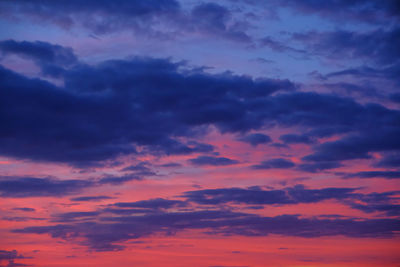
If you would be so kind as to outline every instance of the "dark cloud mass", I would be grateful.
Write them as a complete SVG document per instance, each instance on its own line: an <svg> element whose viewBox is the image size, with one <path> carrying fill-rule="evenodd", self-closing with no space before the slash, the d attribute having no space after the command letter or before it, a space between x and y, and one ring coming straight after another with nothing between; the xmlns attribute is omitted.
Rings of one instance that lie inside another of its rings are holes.
<svg viewBox="0 0 400 267"><path fill-rule="evenodd" d="M22 207L21 208L17 207L18 208L13 208L13 210L21 211L30 212L34 212L35 210L34 208Z"/></svg>
<svg viewBox="0 0 400 267"><path fill-rule="evenodd" d="M345 178L375 178L380 177L388 179L400 179L400 171L362 171L364 172L360 172L348 174L344 175Z"/></svg>
<svg viewBox="0 0 400 267"><path fill-rule="evenodd" d="M372 213L377 212L382 214L386 214L388 216L394 216L398 218L400 215L400 206L398 203L398 197L399 191L388 191L381 193L372 193L364 195L359 195L358 200L360 201L351 201L347 203L351 208L360 210L366 213Z"/></svg>
<svg viewBox="0 0 400 267"><path fill-rule="evenodd" d="M93 186L93 182L88 181L84 180L58 180L51 178L20 177L0 177L0 197L45 197L50 196L59 197L67 195L76 193L88 187Z"/></svg>
<svg viewBox="0 0 400 267"><path fill-rule="evenodd" d="M112 197L106 196L83 196L81 197L72 198L69 200L74 201L80 202L93 201L100 201L105 200L112 199Z"/></svg>
<svg viewBox="0 0 400 267"><path fill-rule="evenodd" d="M313 142L310 138L311 137L306 135L290 134L286 134L279 137L280 140L287 144L296 144L300 143L309 144Z"/></svg>
<svg viewBox="0 0 400 267"><path fill-rule="evenodd" d="M337 201L352 208L360 210L366 213L377 212L385 213L389 216L398 216L399 212L398 206L395 202L397 192L393 192L362 194L355 192L358 188L334 188L309 189L301 185L280 189L271 189L265 190L258 187L246 188L224 188L189 191L179 197L185 200L175 200L158 198L131 202L118 202L96 211L84 211L53 214L51 222L60 224L44 226L33 226L13 230L14 233L25 233L48 234L55 238L70 240L80 239L79 243L97 251L107 251L120 250L124 247L115 243L148 236L155 234L165 234L170 235L180 231L194 229L202 230L207 234L213 234L253 236L262 236L273 234L313 238L324 236L343 235L349 237L376 237L383 238L393 236L395 231L400 230L398 219L349 219L335 218L331 219L301 218L295 215L284 215L272 217L265 217L249 213L231 211L229 204L260 205L293 205L303 203L315 203L328 200ZM211 205L214 209L208 210L201 208Z"/></svg>
<svg viewBox="0 0 400 267"><path fill-rule="evenodd" d="M387 29L389 30L383 30L381 29L365 33L347 31L321 32L298 33L294 34L293 38L304 43L309 47L308 51L314 51L315 53L322 54L327 57L335 59L345 57L369 59L378 64L383 65L388 65L397 63L400 57L400 51L396 48L400 46L400 28Z"/></svg>
<svg viewBox="0 0 400 267"><path fill-rule="evenodd" d="M212 146L191 141L187 142L177 141L177 137L193 137L201 134L201 127L215 125L222 132L244 132L261 128L266 124L286 126L301 126L311 129L307 136L286 135L281 137L286 142L309 142L311 136L328 136L337 133L355 133L337 141L317 145L315 154L303 158L308 161L325 161L367 158L370 151L384 151L400 149L397 143L400 128L400 112L376 104L360 105L352 99L314 93L291 92L272 95L277 92L293 91L295 86L287 80L254 80L248 77L225 74L212 75L187 69L181 64L161 59L135 58L130 60L105 61L95 66L78 64L64 72L65 88L61 88L39 79L30 79L4 68L0 68L2 128L0 138L1 154L5 156L68 163L75 166L89 166L118 156L136 153L135 145L146 146L149 153L173 154L204 153L212 151ZM240 139L254 145L270 141L268 137L252 133ZM381 129L377 133L369 129Z"/></svg>
<svg viewBox="0 0 400 267"><path fill-rule="evenodd" d="M252 133L254 134L249 134L237 139L240 141L251 144L253 146L257 146L261 144L264 144L272 142L272 139L267 135L259 133Z"/></svg>
<svg viewBox="0 0 400 267"><path fill-rule="evenodd" d="M376 23L378 22L383 23L387 22L387 19L393 19L398 20L400 13L400 5L397 0L389 0L385 1L375 0L328 0L324 1L306 0L302 1L290 0L277 0L273 3L282 4L307 14L317 14L325 18L329 18L335 21L339 19L342 20L361 21L369 23Z"/></svg>
<svg viewBox="0 0 400 267"><path fill-rule="evenodd" d="M40 177L14 176L0 176L0 197L20 198L31 197L63 197L69 195L76 195L87 189L94 187L106 185L120 185L132 181L139 181L143 178L133 175L125 175L123 176L106 176L101 178L91 179L71 179L63 180L50 177L38 178ZM96 201L108 199L112 197L104 196L90 196L86 197L82 197L72 198L71 201ZM17 208L18 210L25 211L32 211L28 208Z"/></svg>
<svg viewBox="0 0 400 267"><path fill-rule="evenodd" d="M392 237L394 232L399 230L399 221L394 219L375 219L363 220L341 219L312 219L302 218L292 215L285 215L273 217L264 217L256 215L219 210L211 211L203 211L173 212L142 215L140 216L104 217L102 222L80 222L47 226L35 226L12 230L14 233L41 234L48 234L55 238L69 239L74 238L83 238L82 244L95 251L107 251L120 250L124 247L115 243L159 233L170 234L189 229L199 229L214 234L253 236L265 236L271 234L276 234L286 236L294 236L311 238L315 237L341 235L349 237Z"/></svg>
<svg viewBox="0 0 400 267"><path fill-rule="evenodd" d="M33 265L29 265L20 263L16 263L15 260L22 259L26 259L29 257L24 257L24 256L20 254L15 250L7 251L9 250L0 250L0 264L4 261L8 261L8 264L6 265L0 265L0 266L9 267L16 267L31 266Z"/></svg>
<svg viewBox="0 0 400 267"><path fill-rule="evenodd" d="M340 78L348 76L349 77L354 77L360 79L370 79L368 80L376 79L380 79L393 81L397 87L400 83L400 63L398 62L386 67L380 67L362 66L353 68L349 68L342 70L329 73L324 77L325 79L334 78L340 77ZM396 103L396 93L388 95L390 99Z"/></svg>
<svg viewBox="0 0 400 267"><path fill-rule="evenodd" d="M178 206L185 206L186 204L185 202L177 200L169 200L160 198L156 198L156 199L145 200L134 202L122 202L114 203L113 205L120 208L135 208L154 209L167 209Z"/></svg>
<svg viewBox="0 0 400 267"><path fill-rule="evenodd" d="M40 79L30 79L4 68L0 68L1 92L1 110L3 125L0 138L1 154L7 156L68 163L77 166L96 165L101 161L136 152L135 145L148 146L150 153L175 154L183 154L212 151L212 146L195 142L182 143L173 138L197 135L196 127L214 124L223 131L236 132L259 128L263 124L252 102L258 101L279 90L293 90L293 84L285 80L253 80L247 77L235 76L229 74L213 75L178 71L181 65L166 60L137 58L129 61L109 61L101 63L97 66L79 65L65 72L65 88L59 88Z"/></svg>
<svg viewBox="0 0 400 267"><path fill-rule="evenodd" d="M387 125L383 125L384 128L373 129L368 132L363 132L345 137L337 141L328 142L315 146L315 153L304 157L304 160L309 161L321 162L326 161L336 161L356 159L367 159L371 158L369 152L373 152L398 151L400 148L400 142L398 138L400 133L400 129L397 125L399 117L395 116L393 122L389 121Z"/></svg>
<svg viewBox="0 0 400 267"><path fill-rule="evenodd" d="M398 153L388 153L383 156L376 164L377 167L396 168L400 168L400 153L396 152Z"/></svg>
<svg viewBox="0 0 400 267"><path fill-rule="evenodd" d="M109 184L112 185L119 185L124 183L127 182L135 180L142 180L142 177L138 176L134 174L127 174L129 175L115 176L106 176L98 180L98 184L103 185Z"/></svg>
<svg viewBox="0 0 400 267"><path fill-rule="evenodd" d="M186 68L182 63L174 63L165 59L136 58L129 60L106 61L93 66L78 63L64 70L65 89L39 79L30 79L4 68L0 69L2 126L0 140L3 156L67 163L78 167L95 166L106 160L113 159L119 156L136 153L136 145L145 146L147 153L168 154L210 153L214 149L211 145L190 141L179 141L175 138L194 137L205 132L202 127L214 125L222 132L245 133L268 125L293 126L302 126L311 131L303 135L288 134L279 137L286 144L299 143L311 144L313 139L337 134L350 133L339 140L315 145L313 154L304 157L305 163L298 168L310 172L338 167L343 160L369 158L369 152L399 151L398 138L400 131L400 112L375 104L362 105L349 98L313 93L292 92L296 86L286 80L254 80L248 77L229 74L208 74ZM226 165L238 162L222 157L200 156L191 160L193 164ZM244 134L239 140L255 145L269 142L270 138L266 134ZM54 55L25 49L38 61L51 61ZM126 176L103 178L102 183L118 183L136 178ZM283 168L294 167L293 163L285 164L266 162L259 164L267 168ZM63 50L62 47L39 43L47 49ZM34 47L39 44L24 42L23 47Z"/></svg>
<svg viewBox="0 0 400 267"><path fill-rule="evenodd" d="M88 28L98 34L102 34L121 29L131 27L134 29L140 30L144 22L150 23L156 16L160 16L173 14L179 11L180 7L179 3L174 0L165 0L133 1L127 0L105 1L87 0L89 1L67 0L55 1L47 0L38 2L34 2L26 0L19 1L5 0L0 3L1 16L22 19L22 17L29 18L33 21L47 22L65 28L70 28L77 25Z"/></svg>
<svg viewBox="0 0 400 267"><path fill-rule="evenodd" d="M170 0L128 1L130 0L104 1L89 0L82 3L76 0L68 1L42 1L33 3L25 0L19 1L5 0L0 3L0 14L9 19L29 19L34 22L49 23L56 25L64 29L70 29L74 27L86 28L96 34L102 35L123 30L128 30L138 34L157 39L167 39L176 38L176 33L191 34L195 32L240 43L250 43L253 39L245 32L247 28L246 23L233 19L230 10L224 6L212 2L204 3L199 3L188 10L182 8L180 1ZM160 24L168 24L170 30L159 26Z"/></svg>
<svg viewBox="0 0 400 267"><path fill-rule="evenodd" d="M14 54L36 61L41 64L56 64L61 66L75 64L78 60L76 56L71 48L67 48L59 45L55 45L45 42L38 41L32 42L24 41L18 42L14 40L5 40L0 42L0 51L4 54Z"/></svg>
<svg viewBox="0 0 400 267"><path fill-rule="evenodd" d="M187 201L202 205L223 205L232 204L259 205L292 205L304 203L316 203L327 200L336 201L351 208L360 210L367 213L376 212L380 212L389 216L398 216L399 207L396 196L399 192L398 191L379 193L362 194L355 192L360 188L340 188L332 187L317 189L309 189L300 184L295 186L282 189L272 189L266 190L256 187L244 189L245 188L230 188L210 189L191 191L186 192L182 195Z"/></svg>
<svg viewBox="0 0 400 267"><path fill-rule="evenodd" d="M196 165L207 165L218 166L233 165L238 163L238 161L229 158L223 157L203 156L199 156L199 157L188 160L193 164Z"/></svg>
<svg viewBox="0 0 400 267"><path fill-rule="evenodd" d="M307 189L303 186L299 185L294 187L281 190L263 190L259 188L247 189L237 188L215 189L211 189L192 191L186 192L183 196L189 200L199 204L212 204L212 205L228 203L230 202L248 204L289 204L310 203L317 202L328 199L334 199L338 200L353 197L354 188L339 188Z"/></svg>
<svg viewBox="0 0 400 267"><path fill-rule="evenodd" d="M297 167L299 170L307 172L314 173L320 172L325 170L334 169L343 166L341 163L337 162L315 162L313 163L309 163L299 164Z"/></svg>
<svg viewBox="0 0 400 267"><path fill-rule="evenodd" d="M2 55L17 55L22 58L31 60L40 68L43 75L48 77L59 78L65 73L65 67L68 67L78 63L78 59L71 48L61 46L39 41L32 42L24 41L19 42L14 40L5 40L0 42L0 51Z"/></svg>
<svg viewBox="0 0 400 267"><path fill-rule="evenodd" d="M231 23L232 14L227 8L216 3L209 2L200 4L194 7L191 13L191 21L190 25L195 29L202 32L235 41L240 42L247 43L251 42L251 37L246 34L243 30L239 22Z"/></svg>
<svg viewBox="0 0 400 267"><path fill-rule="evenodd" d="M264 161L256 165L253 165L252 168L255 169L275 169L273 168L280 169L286 169L294 167L295 165L292 161L282 158L275 158L277 159L272 159Z"/></svg>
<svg viewBox="0 0 400 267"><path fill-rule="evenodd" d="M15 250L10 251L4 250L0 250L0 260L11 260L20 258L24 258L23 256L19 255L17 251Z"/></svg>

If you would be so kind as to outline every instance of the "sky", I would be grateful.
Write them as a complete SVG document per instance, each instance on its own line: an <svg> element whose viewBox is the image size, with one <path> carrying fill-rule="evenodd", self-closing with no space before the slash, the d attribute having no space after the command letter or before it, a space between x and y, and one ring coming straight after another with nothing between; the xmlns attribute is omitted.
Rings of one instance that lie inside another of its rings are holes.
<svg viewBox="0 0 400 267"><path fill-rule="evenodd" d="M207 266L399 266L400 228L400 6L398 0L301 0L224 0L216 1L182 0L36 0L1 0L0 9L0 267L33 266L49 267L90 266Z"/></svg>

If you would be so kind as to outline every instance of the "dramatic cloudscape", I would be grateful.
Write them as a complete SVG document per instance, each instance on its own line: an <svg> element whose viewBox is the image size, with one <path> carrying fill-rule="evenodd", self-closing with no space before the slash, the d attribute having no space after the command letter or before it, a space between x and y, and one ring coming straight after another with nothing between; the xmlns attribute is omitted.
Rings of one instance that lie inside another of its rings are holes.
<svg viewBox="0 0 400 267"><path fill-rule="evenodd" d="M222 0L218 1L180 0L0 0L0 266L80 267L178 266L400 266L400 3L396 0L269 0Z"/></svg>

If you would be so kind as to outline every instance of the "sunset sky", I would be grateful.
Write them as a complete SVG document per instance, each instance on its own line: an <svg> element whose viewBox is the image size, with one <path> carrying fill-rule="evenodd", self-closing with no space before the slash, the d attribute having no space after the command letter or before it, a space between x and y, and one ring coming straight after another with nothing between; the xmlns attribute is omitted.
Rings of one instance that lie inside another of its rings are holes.
<svg viewBox="0 0 400 267"><path fill-rule="evenodd" d="M278 266L400 266L400 2L396 0L224 0L216 1L176 0L0 0L0 266L80 267L181 266L205 267Z"/></svg>

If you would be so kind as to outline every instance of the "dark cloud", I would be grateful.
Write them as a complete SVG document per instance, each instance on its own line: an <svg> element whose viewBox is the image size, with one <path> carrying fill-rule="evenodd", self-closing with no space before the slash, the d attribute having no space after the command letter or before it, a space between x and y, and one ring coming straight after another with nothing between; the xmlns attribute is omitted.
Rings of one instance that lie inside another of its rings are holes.
<svg viewBox="0 0 400 267"><path fill-rule="evenodd" d="M251 144L253 146L257 146L261 144L264 144L272 142L272 139L267 135L259 133L252 133L254 134L249 134L239 138L237 140Z"/></svg>
<svg viewBox="0 0 400 267"><path fill-rule="evenodd" d="M23 222L35 220L37 221L40 220L47 220L44 218L29 217L23 216L6 216L1 218L2 220L18 222Z"/></svg>
<svg viewBox="0 0 400 267"><path fill-rule="evenodd" d="M398 153L387 153L374 165L378 167L393 168L400 168L400 153L396 152Z"/></svg>
<svg viewBox="0 0 400 267"><path fill-rule="evenodd" d="M236 160L224 157L204 156L197 156L199 157L188 160L191 161L189 162L195 165L204 165L221 166L232 165L240 163Z"/></svg>
<svg viewBox="0 0 400 267"><path fill-rule="evenodd" d="M78 180L58 180L51 178L18 177L1 177L0 182L0 197L49 197L51 196L56 197L60 197L80 192L83 189L94 185L92 181Z"/></svg>
<svg viewBox="0 0 400 267"><path fill-rule="evenodd" d="M343 166L341 163L337 162L317 162L313 163L308 163L298 164L296 169L307 172L316 173L321 171L326 170L337 168Z"/></svg>
<svg viewBox="0 0 400 267"><path fill-rule="evenodd" d="M113 204L115 206L121 208L135 208L154 209L168 209L174 207L182 207L187 205L184 201L175 200L171 200L159 198L154 199L132 202L120 202Z"/></svg>
<svg viewBox="0 0 400 267"><path fill-rule="evenodd" d="M315 151L314 153L303 158L304 160L317 162L351 160L352 159L367 159L371 158L369 153L372 152L399 151L400 147L400 141L398 137L400 134L400 127L394 125L392 126L389 124L394 124L399 118L394 117L392 121L388 121L389 126L385 124L386 128L372 128L367 132L362 132L358 134L347 136L336 141L326 142L315 147ZM383 114L386 111L382 110Z"/></svg>
<svg viewBox="0 0 400 267"><path fill-rule="evenodd" d="M14 40L5 40L0 42L0 51L4 54L13 54L30 59L43 63L50 63L60 65L69 65L77 63L78 60L71 48L39 41L32 42L24 41L19 42Z"/></svg>
<svg viewBox="0 0 400 267"><path fill-rule="evenodd" d="M285 144L281 143L273 143L271 144L270 145L277 148L289 148L289 146Z"/></svg>
<svg viewBox="0 0 400 267"><path fill-rule="evenodd" d="M98 184L103 185L108 184L115 185L119 185L124 183L127 182L135 180L142 180L143 178L134 174L130 174L128 175L117 176L109 175L111 176L106 176L98 180Z"/></svg>
<svg viewBox="0 0 400 267"><path fill-rule="evenodd" d="M149 166L149 163L145 162L140 162L140 163L126 167L122 170L124 171L141 172L148 172L151 170L146 166Z"/></svg>
<svg viewBox="0 0 400 267"><path fill-rule="evenodd" d="M22 267L29 266L33 266L35 265L31 265L19 263L15 263L14 261L10 261L7 266L3 266L6 267Z"/></svg>
<svg viewBox="0 0 400 267"><path fill-rule="evenodd" d="M157 209L143 208L116 208L110 207L102 210L103 213L109 213L119 215L124 215L141 214L145 214L157 212L159 211Z"/></svg>
<svg viewBox="0 0 400 267"><path fill-rule="evenodd" d="M199 204L214 205L227 203L231 202L251 204L290 204L294 202L287 196L285 191L281 190L270 190L266 191L259 189L257 189L225 188L227 189L211 189L191 191L186 192L183 196L189 201L194 202Z"/></svg>
<svg viewBox="0 0 400 267"><path fill-rule="evenodd" d="M337 77L349 75L349 76L368 77L379 77L380 74L382 74L382 71L379 71L375 68L374 68L367 66L362 66L360 67L354 68L350 68L342 70L329 73L322 77L322 79L328 79L333 77Z"/></svg>
<svg viewBox="0 0 400 267"><path fill-rule="evenodd" d="M397 63L400 56L400 51L396 48L400 46L400 28L389 29L390 30L383 30L381 29L366 33L344 31L324 32L294 33L294 39L303 42L307 45L309 51L331 58L359 58L371 60L375 63L382 65L388 65Z"/></svg>
<svg viewBox="0 0 400 267"><path fill-rule="evenodd" d="M178 13L181 7L178 2L174 0L158 0L140 1L118 0L112 2L104 1L89 0L84 2L73 0L50 1L48 0L33 3L33 2L24 0L20 1L14 1L6 0L1 2L1 13L4 18L28 19L36 23L49 23L67 28L77 25L90 29L97 34L102 34L117 30L130 28L138 31L147 30L151 30L155 20L159 20L163 17Z"/></svg>
<svg viewBox="0 0 400 267"><path fill-rule="evenodd" d="M89 0L82 3L76 0L54 2L50 0L46 0L42 1L35 6L30 1L24 0L19 1L16 3L13 1L6 1L2 5L14 5L16 10L25 8L33 12L42 10L44 12L50 12L50 10L45 10L47 5L49 9L53 7L58 9L63 8L63 10L56 10L59 12L63 11L68 12L92 12L101 11L112 14L114 13L118 14L137 15L146 14L167 8L174 8L178 6L177 1L165 0L155 1L151 0L144 3L137 1L118 0L112 3L102 0L99 1Z"/></svg>
<svg viewBox="0 0 400 267"><path fill-rule="evenodd" d="M275 168L282 169L286 169L294 167L295 165L292 161L282 158L278 158L274 159L263 161L260 163L251 167L254 169L270 169Z"/></svg>
<svg viewBox="0 0 400 267"><path fill-rule="evenodd" d="M142 178L134 175L126 175L122 176L105 176L101 178L86 180L71 179L69 180L62 180L50 177L38 178L39 177L11 176L0 176L0 197L13 197L17 198L32 197L61 197L80 193L84 190L93 187L105 185L118 185L135 180L142 180ZM95 196L91 197L79 197L71 199L73 201L92 201L108 199L111 197L103 196Z"/></svg>
<svg viewBox="0 0 400 267"><path fill-rule="evenodd" d="M183 196L188 200L200 204L210 204L212 205L223 204L231 202L251 205L272 204L288 204L313 203L329 199L341 200L342 199L354 197L353 192L357 189L353 188L335 188L313 189L308 189L301 185L298 185L294 187L277 190L263 190L259 188L250 188L246 189L238 188L211 189L192 191L186 192Z"/></svg>
<svg viewBox="0 0 400 267"><path fill-rule="evenodd" d="M145 162L143 162L137 163L139 164L129 166L124 168L123 171L128 171L134 173L134 174L142 177L145 176L153 176L158 174L149 168L149 163Z"/></svg>
<svg viewBox="0 0 400 267"><path fill-rule="evenodd" d="M354 197L353 193L357 188L336 188L310 189L306 189L303 185L298 185L287 189L289 195L299 203L311 203L321 201L328 199L333 199L340 200Z"/></svg>
<svg viewBox="0 0 400 267"><path fill-rule="evenodd" d="M326 236L342 235L344 236L356 238L369 237L388 237L393 236L393 230L398 229L398 221L394 219L379 219L363 220L359 221L350 219L321 220L317 219L301 219L293 215L281 215L283 216L272 217L246 218L235 220L235 227L228 227L224 229L216 230L217 233L242 235L249 236L259 236L273 234L311 238ZM251 227L246 227L246 224L251 225Z"/></svg>
<svg viewBox="0 0 400 267"><path fill-rule="evenodd" d="M361 105L355 102L353 99L313 93L292 93L288 94L277 95L270 104L271 111L268 115L281 126L302 126L307 128L302 130L311 138L328 137L337 134L346 134L340 140L318 144L313 147L315 151L313 154L305 157L305 163L328 162L336 161L339 165L340 161L361 158L370 158L369 153L374 152L392 151L400 148L397 144L400 127L400 113L396 110L391 110L380 105L374 104Z"/></svg>
<svg viewBox="0 0 400 267"><path fill-rule="evenodd" d="M346 201L346 204L350 206L351 208L360 210L366 213L370 213L377 212L382 213L388 216L400 216L400 206L398 203L398 199L397 195L400 193L399 191L390 191L386 192L380 193L361 194L356 197L356 201Z"/></svg>
<svg viewBox="0 0 400 267"><path fill-rule="evenodd" d="M118 156L137 153L136 146L144 147L141 153L165 155L213 152L214 146L191 141L205 133L208 126L214 125L222 132L241 133L245 141L255 144L269 139L258 135L246 135L246 132L270 126L294 127L299 126L304 128L305 134L281 136L287 142L305 142L319 138L340 134L344 135L340 140L314 145L315 153L304 158L305 163L328 162L370 157L368 153L394 151L400 148L397 141L400 130L400 112L377 104L362 105L349 98L315 93L293 92L296 86L287 80L253 79L228 73L213 75L187 68L184 64L162 59L135 58L128 60L117 60L102 62L94 66L78 64L64 72L65 88L60 88L41 80L27 78L4 68L0 68L1 92L0 102L4 112L0 141L3 156L67 163L79 167L95 166L106 160L114 159ZM326 166L308 166L309 170L321 168Z"/></svg>
<svg viewBox="0 0 400 267"><path fill-rule="evenodd" d="M4 68L0 68L1 94L0 101L3 112L0 140L2 155L6 156L67 163L78 167L97 166L99 162L123 155L136 153L135 145L145 146L144 152L163 154L207 153L214 149L211 145L194 142L176 141L176 137L195 137L204 132L202 127L214 124L222 131L236 132L259 128L263 124L259 114L250 102L258 101L279 90L291 90L295 86L288 81L272 80L253 80L247 77L228 74L212 75L178 70L184 66L165 60L136 58L128 61L109 61L101 63L97 66L78 65L65 72L65 88L59 88L42 80L27 78Z"/></svg>
<svg viewBox="0 0 400 267"><path fill-rule="evenodd" d="M99 212L93 211L89 211L87 212L72 212L62 213L54 215L52 221L55 222L64 222L62 223L78 221L90 220L99 215L101 213Z"/></svg>
<svg viewBox="0 0 400 267"><path fill-rule="evenodd" d="M339 82L335 83L325 83L322 85L332 90L333 93L341 95L346 95L355 97L360 96L365 96L369 97L382 98L382 96L377 90L375 87L366 85L361 86L353 83L342 82Z"/></svg>
<svg viewBox="0 0 400 267"><path fill-rule="evenodd" d="M391 94L390 97L390 98L393 102L400 103L400 93L393 93L395 94Z"/></svg>
<svg viewBox="0 0 400 267"><path fill-rule="evenodd" d="M360 172L348 174L346 174L342 177L347 178L377 178L396 179L400 179L400 171L364 171Z"/></svg>
<svg viewBox="0 0 400 267"><path fill-rule="evenodd" d="M309 237L307 238L340 235L359 238L366 237L372 238L383 237L392 237L396 231L400 230L399 221L394 219L368 219L364 220L354 219L326 219L302 218L292 215L285 215L273 217L266 217L250 214L216 210L204 210L202 211L174 212L129 216L103 218L103 222L83 222L45 226L36 226L13 230L14 233L41 234L48 234L55 238L60 238L68 240L82 239L81 244L88 246L91 250L104 251L120 250L125 247L114 244L155 234L173 234L179 231L192 229L203 230L212 235L221 234L227 235L262 236L273 234L288 236Z"/></svg>
<svg viewBox="0 0 400 267"><path fill-rule="evenodd" d="M303 54L306 54L306 51L304 50L297 49L289 46L282 42L280 42L271 38L272 37L265 37L260 40L259 41L260 45L263 46L269 47L270 49L274 51L283 53L292 52Z"/></svg>
<svg viewBox="0 0 400 267"><path fill-rule="evenodd" d="M175 168L183 166L179 163L171 162L172 163L167 163L160 165L160 167L169 168Z"/></svg>
<svg viewBox="0 0 400 267"><path fill-rule="evenodd" d="M63 0L57 2L49 1L43 1L34 4L26 0L18 1L5 0L0 3L1 13L4 19L13 20L17 19L29 23L41 24L48 23L67 29L74 27L85 28L98 35L107 34L123 30L129 30L139 35L163 40L175 38L178 36L196 33L248 44L253 40L246 32L248 26L246 22L236 19L228 8L219 4L210 2L197 4L187 10L181 7L180 3L175 0L158 0L140 1L118 0L113 2L88 0L83 4L76 0L69 1ZM93 34L89 36L96 38Z"/></svg>
<svg viewBox="0 0 400 267"><path fill-rule="evenodd" d="M24 257L23 255L17 254L19 253L15 250L10 251L4 250L0 250L0 263L3 261L8 261L8 265L4 265L5 266L3 267L8 267L27 266L31 266L33 265L29 265L13 262L17 259L23 259L32 258L30 257ZM0 265L1 266L3 266L3 265Z"/></svg>
<svg viewBox="0 0 400 267"><path fill-rule="evenodd" d="M377 112L368 106L363 106L354 101L353 99L324 94L320 94L313 92L309 93L293 92L294 93L280 94L270 98L265 101L264 113L267 119L271 120L282 126L290 127L291 126L303 126L312 130L318 130L318 134L323 130L325 135L332 135L338 133L349 132L359 128L366 123L364 120L360 121L361 117L363 119L369 115L373 116ZM388 109L388 114L393 116ZM309 134L318 135L313 132Z"/></svg>
<svg viewBox="0 0 400 267"><path fill-rule="evenodd" d="M335 216L323 216L319 218L303 218L293 215L284 215L273 217L265 217L251 213L235 212L229 210L229 204L243 204L251 206L258 205L281 205L307 203L315 203L327 200L334 200L350 207L367 213L376 212L385 213L389 216L398 216L397 192L372 193L366 194L356 193L357 188L334 188L308 189L301 185L280 189L271 189L265 190L258 187L244 188L226 188L191 191L184 193L181 197L185 200L153 199L131 202L118 202L96 211L73 212L54 214L50 221L60 223L56 225L26 227L12 230L16 233L25 233L48 234L55 238L60 238L71 241L76 241L96 251L110 251L124 249L122 242L156 234L163 234L170 235L183 230L201 230L208 234L259 236L274 234L286 236L313 237L340 235L357 238L368 237L374 238L392 237L400 228L398 219L373 219L347 218ZM212 205L213 210L202 210L203 205ZM195 209L194 204L199 205Z"/></svg>
<svg viewBox="0 0 400 267"><path fill-rule="evenodd" d="M385 152L385 153L398 151L400 148L399 136L400 132L400 113L396 110L391 110L376 104L368 104L362 108L365 113L359 114L357 110L350 111L347 115L343 114L344 117L360 117L361 121L355 123L351 129L351 133L335 141L325 142L314 147L315 152L303 158L306 161L320 162L337 161L356 159L366 159L371 158L370 152Z"/></svg>
<svg viewBox="0 0 400 267"><path fill-rule="evenodd" d="M305 135L291 134L280 135L279 139L286 144L296 144L301 143L308 144L313 143L313 141L310 137L310 136Z"/></svg>
<svg viewBox="0 0 400 267"><path fill-rule="evenodd" d="M203 3L199 5L195 6L191 12L190 24L189 26L193 28L216 36L225 38L240 42L248 43L251 42L251 37L245 33L244 29L248 27L239 21L233 21L231 12L227 8L216 3L208 2L210 3Z"/></svg>
<svg viewBox="0 0 400 267"><path fill-rule="evenodd" d="M89 201L100 201L104 200L113 199L113 197L105 196L83 196L81 197L72 198L69 200L74 201L84 202Z"/></svg>
<svg viewBox="0 0 400 267"><path fill-rule="evenodd" d="M3 149L1 153L8 156L28 158L39 160L48 160L62 162L69 162L75 165L86 165L96 164L96 161L106 159L112 156L134 152L134 149L127 144L123 146L118 142L104 142L111 136L107 134L100 136L97 128L88 121L88 117L100 111L101 102L96 103L85 97L81 98L73 95L66 91L60 90L52 85L41 80L29 79L5 69L0 68L1 93L2 121L3 126L1 132L0 143Z"/></svg>
<svg viewBox="0 0 400 267"><path fill-rule="evenodd" d="M386 214L388 216L400 216L400 205L392 204L371 204L367 205L358 203L352 203L351 208L360 210L366 213L379 212Z"/></svg>
<svg viewBox="0 0 400 267"><path fill-rule="evenodd" d="M213 27L217 30L224 31L226 30L226 21L231 15L228 9L225 8L225 7L218 4L213 3L209 2L211 3L205 3L195 6L193 10L192 9L192 14L204 23L209 27Z"/></svg>
<svg viewBox="0 0 400 267"><path fill-rule="evenodd" d="M16 207L18 208L13 208L13 210L28 212L32 212L37 211L33 208L23 207Z"/></svg>
<svg viewBox="0 0 400 267"><path fill-rule="evenodd" d="M400 63L397 63L387 67L380 67L362 66L350 68L334 72L329 73L322 77L324 79L337 78L337 77L341 78L344 76L348 76L357 78L373 80L374 79L383 79L391 81L394 81L396 85L400 85L399 73L400 75ZM388 97L396 96L396 94L392 94ZM392 99L392 101L394 100L396 99Z"/></svg>
<svg viewBox="0 0 400 267"><path fill-rule="evenodd" d="M324 18L329 18L335 21L341 21L345 20L360 21L368 23L388 23L388 20L393 19L397 20L400 14L400 6L397 0L392 0L383 1L377 0L354 0L350 1L346 0L330 0L322 1L306 0L302 1L290 0L277 0L272 2L289 7L306 14L316 14Z"/></svg>
<svg viewBox="0 0 400 267"><path fill-rule="evenodd" d="M5 40L0 42L0 50L4 55L13 54L32 60L42 67L48 66L50 64L54 64L55 67L60 66L69 66L77 63L78 60L72 49L58 45L51 44L46 42L37 41L33 42L23 41L19 42L14 40Z"/></svg>
<svg viewBox="0 0 400 267"><path fill-rule="evenodd" d="M70 224L61 224L52 226L34 227L29 227L22 229L14 230L14 232L21 233L32 233L43 234L47 233L56 238L72 239L70 237L80 237L87 240L82 243L94 250L99 251L121 250L124 246L113 244L115 243L146 236L156 233L172 234L174 232L188 228L205 228L196 226L196 224L202 225L202 222L206 223L210 221L238 216L234 213L213 211L199 211L197 212L189 212L185 213L175 212L163 213L129 216L102 218L108 223L102 223L90 222Z"/></svg>

